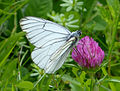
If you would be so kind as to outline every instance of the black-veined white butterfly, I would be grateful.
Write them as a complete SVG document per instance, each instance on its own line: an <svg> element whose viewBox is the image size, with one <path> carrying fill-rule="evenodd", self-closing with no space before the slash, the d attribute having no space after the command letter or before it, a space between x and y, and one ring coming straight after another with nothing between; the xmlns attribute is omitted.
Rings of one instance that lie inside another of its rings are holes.
<svg viewBox="0 0 120 91"><path fill-rule="evenodd" d="M76 45L79 39L80 34L81 36L81 31L72 32L72 34L69 30L58 24L44 19L33 17L26 17L22 19L21 19L20 23L22 30L26 32L27 34L26 36L30 42L31 43L35 46L35 48L32 53L31 55L32 59L34 62L36 64L41 68L45 70L45 73L53 73L59 69L62 65L66 59L72 47Z"/></svg>

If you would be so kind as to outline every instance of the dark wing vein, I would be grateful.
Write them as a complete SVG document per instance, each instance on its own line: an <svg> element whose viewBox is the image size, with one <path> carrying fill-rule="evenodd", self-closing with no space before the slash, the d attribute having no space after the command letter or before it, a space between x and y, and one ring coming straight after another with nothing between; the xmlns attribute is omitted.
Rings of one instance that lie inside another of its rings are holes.
<svg viewBox="0 0 120 91"><path fill-rule="evenodd" d="M51 44L47 46L38 48L36 46L37 49L32 50L34 51L38 49L42 49L53 45L53 44L57 44L55 43L66 41L64 40L60 40L62 41L58 41L54 42ZM48 49L44 50L42 50L44 51L39 54L35 56L36 57L45 52L46 52L46 50L49 50ZM36 58L32 58L34 59Z"/></svg>
<svg viewBox="0 0 120 91"><path fill-rule="evenodd" d="M25 30L35 27L42 25L44 24L37 24L39 25L35 25L25 28L21 28L24 30ZM42 29L42 28L41 27L41 29Z"/></svg>
<svg viewBox="0 0 120 91"><path fill-rule="evenodd" d="M64 58L68 56L64 54L68 54L70 52L70 48L69 48L56 60L61 61L61 58L65 57ZM59 62L57 62L56 66L55 66L53 71L51 72L54 72L56 67L58 66ZM64 62L64 61L63 60L63 62ZM58 67L58 69L59 69L59 68Z"/></svg>
<svg viewBox="0 0 120 91"><path fill-rule="evenodd" d="M66 39L64 39L66 37L62 37L57 39L63 39L63 40L56 41L51 44L61 42L63 41L66 41ZM44 43L40 48L41 48L50 41L54 40L56 39L51 39L53 40L50 40ZM50 45L50 44L49 43L49 45Z"/></svg>
<svg viewBox="0 0 120 91"><path fill-rule="evenodd" d="M28 34L34 31L39 31L39 29L43 29L43 30L55 33L66 35L71 35L69 34L68 34L57 32L46 29L41 28L38 28L34 29L26 33Z"/></svg>
<svg viewBox="0 0 120 91"><path fill-rule="evenodd" d="M50 39L44 43L41 47L48 43L49 42L51 42L53 40L62 39L66 41L68 37L68 36L64 37L60 37L52 39ZM33 44L34 44L42 40L46 37L50 36L52 33L50 33L42 37L36 41L34 42L30 42ZM33 38L28 38L31 39Z"/></svg>
<svg viewBox="0 0 120 91"><path fill-rule="evenodd" d="M59 58L56 59L55 55L53 59L50 58L50 61L47 62L47 64L49 64L48 67L45 70L48 71L48 69L52 67L52 65L50 65L52 61L53 62L52 64L55 65L54 69L52 71L51 73L54 73L55 69L59 69L59 68L56 68L58 66L58 64L60 65L59 67L61 67L62 66L62 64L61 65L59 64L60 63L60 61L62 61L63 64L65 60L64 60L65 58L63 58L63 60L61 60L62 57L67 56L67 55L72 47L73 45L72 44L74 40L70 40L65 43L64 45L61 46L61 48L59 47L60 49L57 49L58 50L57 53L55 52L51 56L52 57L55 53ZM57 55L59 53L59 55ZM64 55L65 53L66 55ZM70 44L68 45L68 44ZM67 52L67 51L69 51ZM56 64L56 63L58 63ZM67 46L66 45L67 45ZM64 51L65 50L65 51ZM64 51L64 52L63 51ZM60 52L60 53L59 52ZM63 52L63 53L62 52ZM62 54L61 53L62 53Z"/></svg>
<svg viewBox="0 0 120 91"><path fill-rule="evenodd" d="M35 23L38 24L36 23L40 24L40 22L34 21L36 22L31 22L24 24L22 24L20 23L21 26L30 25ZM21 22L23 22L22 20Z"/></svg>
<svg viewBox="0 0 120 91"><path fill-rule="evenodd" d="M42 36L41 38L31 44L34 44L42 39L45 39L43 38L47 37L53 33L49 33L49 34ZM31 37L30 39L32 39Z"/></svg>
<svg viewBox="0 0 120 91"><path fill-rule="evenodd" d="M38 19L37 21L35 18L28 19L27 16L25 19L29 20L33 20L43 23L55 24L55 25L59 26L64 29L70 34L71 32L65 28L63 26L53 22L40 18L35 17ZM45 22L39 21L39 20L40 19L44 21Z"/></svg>

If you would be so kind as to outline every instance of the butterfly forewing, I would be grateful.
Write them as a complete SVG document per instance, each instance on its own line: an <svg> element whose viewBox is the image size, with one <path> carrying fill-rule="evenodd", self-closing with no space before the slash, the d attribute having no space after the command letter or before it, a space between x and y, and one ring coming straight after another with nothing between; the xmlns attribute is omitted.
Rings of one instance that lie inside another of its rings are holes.
<svg viewBox="0 0 120 91"><path fill-rule="evenodd" d="M46 45L48 42L48 44L52 44L56 42L58 42L62 40L66 40L67 37L71 34L70 31L63 27L57 24L50 21L38 18L32 17L28 17L21 19L21 20L20 24L23 31L27 32L27 35L26 35L30 42L37 47L40 47Z"/></svg>

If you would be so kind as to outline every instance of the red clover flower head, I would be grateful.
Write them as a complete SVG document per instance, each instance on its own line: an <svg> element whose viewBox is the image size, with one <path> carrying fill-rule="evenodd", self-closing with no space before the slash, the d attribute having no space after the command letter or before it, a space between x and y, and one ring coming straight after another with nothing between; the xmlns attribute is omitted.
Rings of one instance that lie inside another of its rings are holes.
<svg viewBox="0 0 120 91"><path fill-rule="evenodd" d="M73 48L72 57L77 63L83 67L88 68L94 68L100 66L100 65L102 62L104 58L104 51L99 47L98 43L91 38L90 38L87 36L85 36L85 37L81 39L78 43L76 48Z"/></svg>

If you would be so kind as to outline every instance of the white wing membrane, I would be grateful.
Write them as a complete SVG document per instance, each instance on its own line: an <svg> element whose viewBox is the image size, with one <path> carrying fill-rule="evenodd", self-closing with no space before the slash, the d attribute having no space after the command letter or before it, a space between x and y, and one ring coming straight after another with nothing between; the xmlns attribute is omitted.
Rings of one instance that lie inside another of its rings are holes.
<svg viewBox="0 0 120 91"><path fill-rule="evenodd" d="M48 41L48 44L53 44L51 43L57 42L61 40L66 40L66 39L71 33L70 31L63 27L57 24L50 21L38 18L32 17L25 17L27 18L23 18L20 23L21 27L23 31L27 32L27 37L31 43L37 47L40 47L46 45Z"/></svg>
<svg viewBox="0 0 120 91"><path fill-rule="evenodd" d="M29 41L35 45L37 47L41 47L45 45L46 44L52 44L53 43L61 40L65 40L67 37L67 36L59 34L53 33L46 31L43 33L41 33L31 38Z"/></svg>
<svg viewBox="0 0 120 91"><path fill-rule="evenodd" d="M70 51L72 47L71 44L72 46L73 41L75 41L75 40L74 36L72 39L68 41L55 52L53 54L48 61L47 65L46 66L44 69L46 73L53 73L59 69L63 64Z"/></svg>
<svg viewBox="0 0 120 91"><path fill-rule="evenodd" d="M49 30L53 32L61 33L66 34L70 34L71 32L65 28L60 25L56 23L54 23L50 21L38 18L32 17L27 17L22 19L21 20L20 24L22 27L23 31L29 32L30 31L34 29L39 29L43 28L41 29L45 28L44 29L49 31Z"/></svg>
<svg viewBox="0 0 120 91"><path fill-rule="evenodd" d="M61 67L65 60L67 55L69 54L71 45L75 39L68 41L67 40L71 33L70 31L60 25L57 24L50 21L38 18L32 17L27 17L22 19L21 19L20 23L22 30L26 32L27 34L26 36L31 43L35 46L35 48L31 55L33 60L40 68L44 69L46 73L53 73Z"/></svg>
<svg viewBox="0 0 120 91"><path fill-rule="evenodd" d="M40 68L44 69L47 63L54 52L66 41L60 41L62 42L58 42L42 48L35 48L31 55L33 60Z"/></svg>

